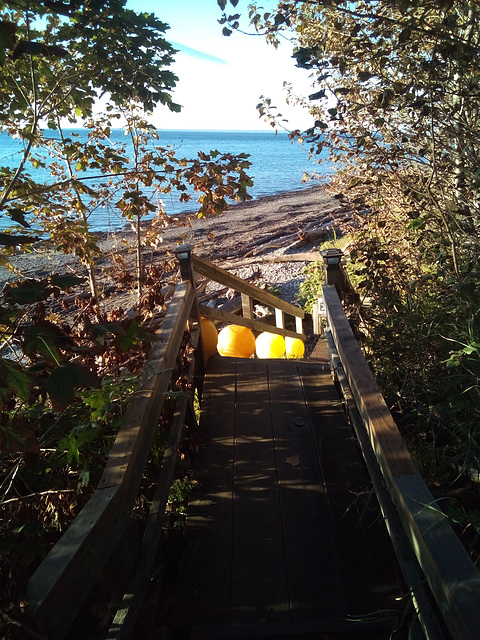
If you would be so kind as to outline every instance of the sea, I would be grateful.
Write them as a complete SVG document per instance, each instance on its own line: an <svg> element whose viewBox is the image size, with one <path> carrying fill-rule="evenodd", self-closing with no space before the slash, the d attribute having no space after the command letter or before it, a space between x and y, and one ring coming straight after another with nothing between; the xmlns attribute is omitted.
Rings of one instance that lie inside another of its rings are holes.
<svg viewBox="0 0 480 640"><path fill-rule="evenodd" d="M222 131L200 130L158 130L159 139L153 143L162 147L173 147L182 158L195 158L199 150L206 153L217 149L220 153L249 154L252 165L246 173L252 177L254 184L248 191L253 198L278 194L284 192L301 190L326 181L333 172L333 168L326 158L326 152L315 157L315 162L309 157L309 145L290 140L287 133L282 131ZM126 224L119 211L110 205L92 212L89 218L91 231L111 231L123 228ZM17 166L22 155L23 143L3 132L0 136L0 166L13 168ZM180 202L177 191L169 194L162 194L163 207L167 214L173 216L183 213L193 213L200 207L194 194L189 202ZM52 179L47 169L35 169L27 163L25 169L36 182L51 184ZM129 138L122 129L112 130L111 144L129 144ZM89 131L85 129L73 129L65 131L66 135L75 134L86 140ZM10 218L0 215L0 230L12 226ZM46 136L56 136L55 131L45 131Z"/></svg>

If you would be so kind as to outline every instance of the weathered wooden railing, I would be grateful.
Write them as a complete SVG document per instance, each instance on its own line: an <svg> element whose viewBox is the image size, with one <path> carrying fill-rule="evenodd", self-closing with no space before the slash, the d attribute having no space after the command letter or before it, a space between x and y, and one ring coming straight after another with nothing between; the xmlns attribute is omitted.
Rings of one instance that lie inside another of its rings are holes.
<svg viewBox="0 0 480 640"><path fill-rule="evenodd" d="M193 423L192 397L178 398L167 447L159 473L157 486L142 539L135 530L131 516L165 399L169 392L187 322L198 317L197 312L221 321L242 324L258 331L266 330L288 336L303 337L302 326L303 311L191 254L191 247L180 246L175 252L180 263L182 279L170 303L152 352L145 366L141 383L128 407L124 422L117 436L97 489L80 513L31 578L28 587L28 600L40 627L46 630L49 640L61 640L66 637L70 628L96 584L100 582L120 600L119 606L106 638L119 640L134 637L132 633L143 604L159 544L164 516L181 436L188 412ZM197 272L241 292L247 317L238 316L198 305L194 289L195 277L191 267ZM277 327L273 327L251 317L252 299L276 308ZM193 379L195 367L202 369L204 362L201 354L200 325L194 322L197 329L192 338L197 356L192 358L187 374ZM296 318L296 332L283 328L284 312Z"/></svg>
<svg viewBox="0 0 480 640"><path fill-rule="evenodd" d="M115 619L114 628L128 617L135 618L141 604L138 593L145 589L161 530L160 521L163 515L175 464L175 458L188 404L185 400L178 403L168 446L160 472L157 492L153 501L143 539L134 531L131 516L164 402L169 392L171 380L195 296L191 283L183 282L178 286L163 322L160 333L145 367L141 383L129 405L124 422L116 439L97 489L80 513L31 578L28 587L29 602L38 621L52 640L64 638L90 592L100 578L121 598L124 593L133 594L130 602L124 600Z"/></svg>
<svg viewBox="0 0 480 640"><path fill-rule="evenodd" d="M198 256L191 254L191 247L184 245L185 259L185 274L184 278L189 279L192 272L206 277L213 281L228 287L240 293L242 298L242 316L227 312L204 305L199 305L199 312L202 316L215 321L235 324L247 327L260 332L267 330L272 333L290 337L304 339L303 326L304 310L284 301L267 291L249 283ZM260 320L254 318L254 301L274 309L276 326L267 325ZM295 321L295 330L285 329L285 314L293 317ZM177 253L181 251L183 247L179 247Z"/></svg>
<svg viewBox="0 0 480 640"><path fill-rule="evenodd" d="M327 332L331 337L331 351L348 386L359 419L353 420L388 528L407 581L426 637L436 640L446 637L439 622L442 617L452 637L458 640L474 640L480 637L480 575L441 510L441 502L435 500L416 468L407 448L372 374L343 310L337 290L339 278L322 287L327 319ZM437 618L426 608L431 593L440 613ZM423 593L424 583L428 583L430 593ZM395 524L397 518L401 524L397 528ZM404 545L402 535L408 541Z"/></svg>

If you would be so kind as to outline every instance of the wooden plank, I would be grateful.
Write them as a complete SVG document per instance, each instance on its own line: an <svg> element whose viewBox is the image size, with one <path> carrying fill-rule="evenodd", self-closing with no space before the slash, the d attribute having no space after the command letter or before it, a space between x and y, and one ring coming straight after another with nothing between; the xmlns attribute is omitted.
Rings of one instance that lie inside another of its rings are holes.
<svg viewBox="0 0 480 640"><path fill-rule="evenodd" d="M295 318L296 331L297 333L302 334L303 334L303 323L302 318L298 317Z"/></svg>
<svg viewBox="0 0 480 640"><path fill-rule="evenodd" d="M325 285L323 289L329 325L351 389L363 420L367 428L372 446L405 530L439 607L453 637L464 640L477 638L480 625L480 576L418 472L381 394L350 327L334 287Z"/></svg>
<svg viewBox="0 0 480 640"><path fill-rule="evenodd" d="M234 503L232 581L232 622L239 623L285 620L289 618L289 601L285 565L282 528L282 516L279 501L275 453L273 445L266 361L244 360L237 363L237 380L235 422Z"/></svg>
<svg viewBox="0 0 480 640"><path fill-rule="evenodd" d="M336 619L277 622L266 622L259 624L240 624L227 627L218 626L193 629L189 640L282 640L303 640L307 638L314 640L388 640L391 636L390 631L396 623L396 618L391 617L387 611L383 620L380 614L377 621Z"/></svg>
<svg viewBox="0 0 480 640"><path fill-rule="evenodd" d="M246 318L253 319L254 316L253 301L250 297L244 294L241 294L242 309L243 317ZM224 308L223 311L227 311Z"/></svg>
<svg viewBox="0 0 480 640"><path fill-rule="evenodd" d="M329 324L351 388L360 411L370 432L373 447L377 455L383 462L382 469L385 475L398 475L416 473L416 469L402 437L397 428L391 414L367 364L349 323L345 315L334 286L324 285L323 290Z"/></svg>
<svg viewBox="0 0 480 640"><path fill-rule="evenodd" d="M159 338L145 367L142 383L128 409L124 423L120 430L96 492L29 581L28 589L34 611L47 629L51 630L52 638L63 638L103 569L127 525L142 476L173 368L194 296L190 283L181 283L171 302L161 328Z"/></svg>
<svg viewBox="0 0 480 640"><path fill-rule="evenodd" d="M131 638L149 586L156 557L159 546L167 503L177 460L177 455L184 429L187 411L192 397L188 394L177 399L170 430L168 443L163 455L157 487L152 502L144 532L141 551L137 559L135 571L131 575L130 582L117 612L106 636L107 640L127 640ZM195 366L195 359L192 360L186 374L189 379L193 377ZM197 331L197 341L199 336Z"/></svg>
<svg viewBox="0 0 480 640"><path fill-rule="evenodd" d="M232 531L233 511L233 462L236 359L214 356L208 361L201 407L200 427L201 445L194 462L193 473L194 486L188 506L185 545L179 570L176 588L176 603L172 627L182 633L193 625L230 624Z"/></svg>
<svg viewBox="0 0 480 640"><path fill-rule="evenodd" d="M336 552L335 534L332 528L328 501L316 451L311 422L299 373L299 363L267 360L271 408L284 536L291 612L291 619L299 620L340 617L346 615L346 596L341 575L340 560ZM333 385L331 378L326 384Z"/></svg>
<svg viewBox="0 0 480 640"><path fill-rule="evenodd" d="M145 366L141 383L128 407L125 418L114 443L98 486L102 488L123 484L127 495L133 502L138 490L159 418L170 382L171 375L194 300L194 292L190 283L183 282L178 285L177 290L168 307L167 313L161 325L159 337Z"/></svg>
<svg viewBox="0 0 480 640"><path fill-rule="evenodd" d="M349 611L352 616L365 615L377 610L398 610L401 617L403 604L398 604L402 594L398 586L400 573L386 529L381 519L381 513L372 491L370 480L360 450L346 419L342 402L334 385L329 366L317 368L301 364L300 369L311 420L314 426L314 434L335 535L338 563L341 568L345 591L345 601L349 601Z"/></svg>
<svg viewBox="0 0 480 640"><path fill-rule="evenodd" d="M275 309L275 313L276 327L283 329L285 328L285 322L284 313L283 311L279 309Z"/></svg>
<svg viewBox="0 0 480 640"><path fill-rule="evenodd" d="M87 595L93 587L116 545L122 536L129 520L130 513L121 486L96 491L79 514L30 579L28 585L28 599L37 620L47 631L51 640L59 640L64 638L73 620L80 610Z"/></svg>
<svg viewBox="0 0 480 640"><path fill-rule="evenodd" d="M334 343L330 330L326 329L324 343L328 343L328 348L331 354L331 360L339 386L340 386L350 421L354 428L382 512L384 521L386 526L412 600L418 620L423 630L425 638L431 638L437 640L445 640L446 636L443 623L428 587L425 583L423 574L405 533L386 486L373 450L364 424L356 406Z"/></svg>
<svg viewBox="0 0 480 640"><path fill-rule="evenodd" d="M274 295L249 283L206 260L196 255L192 255L193 268L196 272L233 289L249 296L260 303L280 309L289 314L297 317L304 318L304 310L280 299Z"/></svg>
<svg viewBox="0 0 480 640"><path fill-rule="evenodd" d="M279 335L287 336L300 339L305 340L305 335L286 329L282 329L268 324L259 320L246 318L222 311L222 310L202 305L199 305L200 309L200 314L204 317L221 322L229 323L247 327L260 332L267 331Z"/></svg>

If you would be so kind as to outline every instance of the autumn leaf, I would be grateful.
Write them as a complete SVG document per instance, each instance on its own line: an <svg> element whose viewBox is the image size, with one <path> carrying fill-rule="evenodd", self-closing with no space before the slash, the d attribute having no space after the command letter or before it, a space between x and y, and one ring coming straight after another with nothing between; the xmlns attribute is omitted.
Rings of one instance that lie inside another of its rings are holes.
<svg viewBox="0 0 480 640"><path fill-rule="evenodd" d="M298 454L296 454L292 456L286 458L285 461L288 465L292 467L296 467L299 466L300 462L300 458Z"/></svg>

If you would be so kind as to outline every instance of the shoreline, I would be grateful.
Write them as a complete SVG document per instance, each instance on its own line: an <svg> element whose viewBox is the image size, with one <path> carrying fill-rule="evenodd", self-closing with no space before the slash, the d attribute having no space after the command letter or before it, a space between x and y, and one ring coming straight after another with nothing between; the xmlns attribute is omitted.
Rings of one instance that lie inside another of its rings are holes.
<svg viewBox="0 0 480 640"><path fill-rule="evenodd" d="M198 219L192 214L175 216L173 222L162 230L162 242L155 247L144 247L143 252L147 261L156 261L171 257L171 252L176 245L186 243L193 245L198 254L208 259L215 260L216 256L250 243L257 238L279 230L296 232L316 219L320 220L327 215L333 216L344 209L341 203L326 192L325 185L318 184L304 189L284 192L230 205L226 212L221 215ZM60 269L85 273L85 268L75 255L62 253L54 249L38 245L29 253L19 253L11 258L12 265L26 278L43 278ZM107 273L115 255L121 255L123 260L129 263L133 260L135 233L128 229L94 233L99 239L98 243L101 253L94 262L102 278L112 280ZM8 281L18 280L19 276L0 266L0 288Z"/></svg>
<svg viewBox="0 0 480 640"><path fill-rule="evenodd" d="M262 207L298 196L307 193L315 194L320 191L327 199L333 198L324 192L328 183L318 183L302 188L284 191L280 191L274 194L263 195L253 199L240 202L235 202L229 203L228 209L223 213L207 218L197 218L196 214L191 212L185 211L169 216L173 223L165 227L165 230L171 230L180 227L187 226L190 222L194 225L201 223L201 220L222 219L231 215L239 211ZM93 231L93 235L105 240L110 236L116 234L123 233L128 235L133 233L127 222L120 226L111 230ZM146 228L150 224L151 220L146 220L142 223Z"/></svg>

